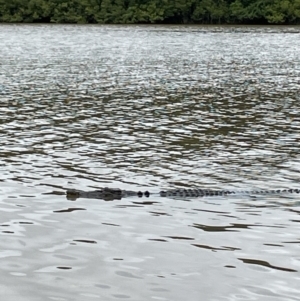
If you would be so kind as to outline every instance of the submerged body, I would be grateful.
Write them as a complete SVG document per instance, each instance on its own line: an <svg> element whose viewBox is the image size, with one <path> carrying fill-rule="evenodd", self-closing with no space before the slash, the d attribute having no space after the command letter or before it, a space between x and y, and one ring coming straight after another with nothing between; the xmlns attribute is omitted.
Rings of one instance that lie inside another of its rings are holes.
<svg viewBox="0 0 300 301"><path fill-rule="evenodd" d="M91 191L73 190L67 190L67 198L71 200L75 200L78 198L88 198L110 200L120 199L126 197L149 197L150 195L154 195L164 197L182 198L191 197L219 196L233 195L237 194L256 195L272 194L291 193L300 193L299 189L268 190L239 191L217 190L208 190L196 188L186 189L178 189L164 190L157 193L151 193L148 191L143 192L139 191L135 191L123 190L116 188L106 188L108 187L98 190Z"/></svg>

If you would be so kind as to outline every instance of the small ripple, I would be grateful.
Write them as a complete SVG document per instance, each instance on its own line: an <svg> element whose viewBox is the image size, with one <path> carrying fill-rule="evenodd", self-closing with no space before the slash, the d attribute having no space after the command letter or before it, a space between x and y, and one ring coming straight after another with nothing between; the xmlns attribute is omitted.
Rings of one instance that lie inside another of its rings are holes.
<svg viewBox="0 0 300 301"><path fill-rule="evenodd" d="M233 232L237 232L237 230L231 230L235 227L231 226L213 226L197 224L194 224L191 226L197 229L200 229L207 232L223 232L228 231Z"/></svg>
<svg viewBox="0 0 300 301"><path fill-rule="evenodd" d="M283 267L275 266L270 264L269 262L261 260L245 258L237 258L240 260L244 263L252 265L257 265L273 269L278 270L284 271L287 272L297 272L297 270Z"/></svg>
<svg viewBox="0 0 300 301"><path fill-rule="evenodd" d="M76 211L87 210L84 208L66 208L68 209L64 209L52 211L55 213L70 213Z"/></svg>
<svg viewBox="0 0 300 301"><path fill-rule="evenodd" d="M193 240L195 239L190 237L176 236L165 236L166 238L170 238L176 240Z"/></svg>
<svg viewBox="0 0 300 301"><path fill-rule="evenodd" d="M110 223L103 223L105 222L101 223L104 225L113 226L119 227L121 225Z"/></svg>
<svg viewBox="0 0 300 301"><path fill-rule="evenodd" d="M140 279L144 279L141 277L139 277L135 275L132 273L127 272L123 271L116 271L115 274L119 276L121 276L127 278Z"/></svg>
<svg viewBox="0 0 300 301"><path fill-rule="evenodd" d="M78 242L90 244L97 244L97 242L93 240L85 240L83 239L79 240L81 239L77 239L72 241L77 242Z"/></svg>
<svg viewBox="0 0 300 301"><path fill-rule="evenodd" d="M231 251L242 250L239 248L223 246L225 247L214 247L206 245L196 244L192 244L192 246L193 246L204 249L208 249L214 251Z"/></svg>

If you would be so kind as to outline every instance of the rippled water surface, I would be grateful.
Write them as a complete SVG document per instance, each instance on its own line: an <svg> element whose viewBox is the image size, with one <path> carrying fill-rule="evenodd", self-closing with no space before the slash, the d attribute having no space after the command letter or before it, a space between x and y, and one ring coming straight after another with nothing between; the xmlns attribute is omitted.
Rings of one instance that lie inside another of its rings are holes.
<svg viewBox="0 0 300 301"><path fill-rule="evenodd" d="M255 189L300 188L299 178L300 162L299 146L300 136L300 36L298 27L216 27L102 26L0 25L0 32L0 234L0 291L5 300L171 300L300 300L300 195L236 196L172 199L154 196L147 199L134 197L109 202L91 199L68 200L63 193L67 188L90 190L106 186L157 192L161 189L180 187L201 187L209 189Z"/></svg>

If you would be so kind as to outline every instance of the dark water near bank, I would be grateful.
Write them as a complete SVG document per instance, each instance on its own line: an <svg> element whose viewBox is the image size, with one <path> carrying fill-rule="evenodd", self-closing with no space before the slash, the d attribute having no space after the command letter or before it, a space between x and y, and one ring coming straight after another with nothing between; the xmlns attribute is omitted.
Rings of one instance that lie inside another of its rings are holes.
<svg viewBox="0 0 300 301"><path fill-rule="evenodd" d="M100 187L119 187L123 189L158 191L162 188L195 187L218 189L299 188L300 152L300 36L298 27L228 27L88 26L0 25L0 225L0 294L7 300L177 300L300 300L300 195L250 197L234 196L179 200L154 197L147 199L129 198L111 202L80 199L72 203L59 193L70 187L88 190Z"/></svg>

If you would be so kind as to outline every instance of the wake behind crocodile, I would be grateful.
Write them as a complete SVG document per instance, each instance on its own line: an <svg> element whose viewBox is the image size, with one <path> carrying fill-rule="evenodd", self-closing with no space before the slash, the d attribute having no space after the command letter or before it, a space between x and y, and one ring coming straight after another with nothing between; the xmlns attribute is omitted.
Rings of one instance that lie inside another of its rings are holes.
<svg viewBox="0 0 300 301"><path fill-rule="evenodd" d="M66 193L68 199L74 200L78 198L102 199L107 200L121 199L127 197L137 197L141 198L144 197L156 196L174 198L194 198L214 196L242 195L250 195L248 196L257 195L282 194L286 193L290 194L294 193L298 194L300 193L300 189L288 189L266 190L251 190L247 191L241 190L215 190L196 188L182 189L178 189L162 190L158 192L140 191L136 191L124 190L117 188L110 188L106 187L98 190L91 191L87 191L72 189L68 189Z"/></svg>

